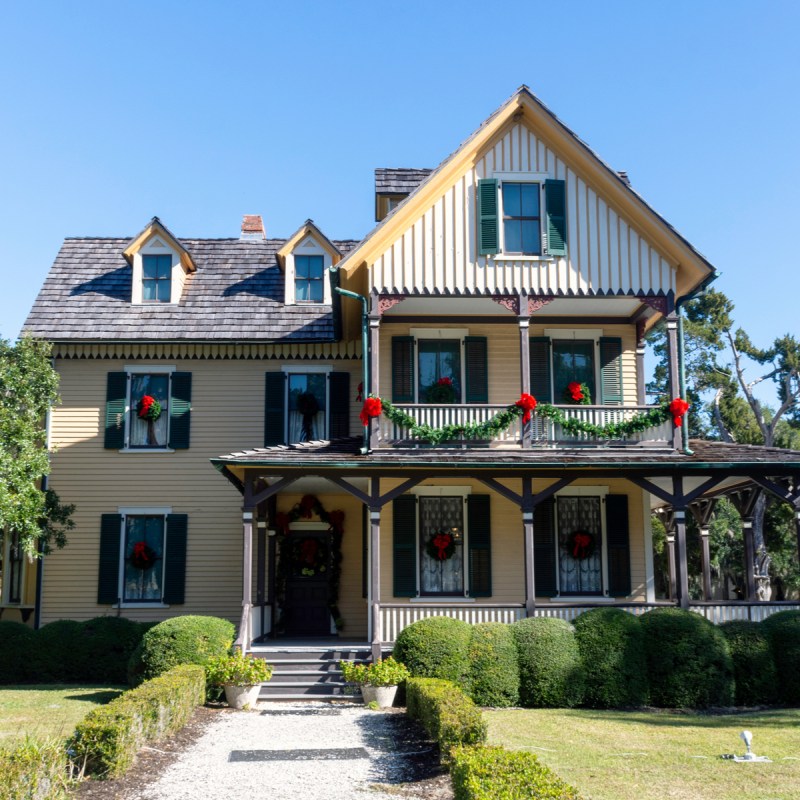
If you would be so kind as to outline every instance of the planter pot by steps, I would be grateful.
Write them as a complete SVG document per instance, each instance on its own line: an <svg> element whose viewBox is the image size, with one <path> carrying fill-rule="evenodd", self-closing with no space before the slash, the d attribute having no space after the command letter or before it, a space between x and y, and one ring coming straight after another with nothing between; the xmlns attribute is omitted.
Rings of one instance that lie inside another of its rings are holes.
<svg viewBox="0 0 800 800"><path fill-rule="evenodd" d="M247 708L255 708L261 688L261 684L256 685L248 686L226 685L224 686L226 701L228 705L235 709L240 710Z"/></svg>
<svg viewBox="0 0 800 800"><path fill-rule="evenodd" d="M363 699L365 704L369 704L374 701L381 708L386 708L392 706L398 689L398 685L378 687L364 684L361 688Z"/></svg>

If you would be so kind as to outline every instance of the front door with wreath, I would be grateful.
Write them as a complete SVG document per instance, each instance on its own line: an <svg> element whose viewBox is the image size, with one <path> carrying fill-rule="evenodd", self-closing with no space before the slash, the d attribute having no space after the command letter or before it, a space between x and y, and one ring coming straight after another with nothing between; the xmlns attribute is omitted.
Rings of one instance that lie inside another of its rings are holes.
<svg viewBox="0 0 800 800"><path fill-rule="evenodd" d="M329 531L295 530L282 541L280 559L286 559L286 578L283 608L284 631L286 636L324 636L331 634L331 613L329 603L330 572L332 567L331 550L331 535Z"/></svg>

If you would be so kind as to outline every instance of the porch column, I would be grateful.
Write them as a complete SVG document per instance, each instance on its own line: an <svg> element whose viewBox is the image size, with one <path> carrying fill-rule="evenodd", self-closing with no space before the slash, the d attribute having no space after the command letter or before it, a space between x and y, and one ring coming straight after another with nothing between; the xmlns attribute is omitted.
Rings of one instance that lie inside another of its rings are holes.
<svg viewBox="0 0 800 800"><path fill-rule="evenodd" d="M363 392L364 400L370 393L379 395L379 336L381 319L377 304L377 298L373 296L373 303L369 318L369 354L363 354L364 358L370 358L370 387L365 386ZM379 447L380 437L380 418L370 419L370 450Z"/></svg>
<svg viewBox="0 0 800 800"><path fill-rule="evenodd" d="M638 405L645 405L646 401L645 376L645 356L646 352L645 339L645 322L642 320L637 323L636 329L637 337L635 354L636 358L637 401Z"/></svg>
<svg viewBox="0 0 800 800"><path fill-rule="evenodd" d="M700 527L701 554L702 573L703 585L703 599L709 602L712 598L712 593L710 567L710 544L709 539L710 535L710 531L708 527Z"/></svg>
<svg viewBox="0 0 800 800"><path fill-rule="evenodd" d="M674 508L676 551L676 579L679 604L681 608L688 609L689 605L688 568L686 533L686 512L684 508Z"/></svg>
<svg viewBox="0 0 800 800"><path fill-rule="evenodd" d="M800 507L798 507L798 504L795 504L795 519L796 535L798 550L798 554L800 557Z"/></svg>
<svg viewBox="0 0 800 800"><path fill-rule="evenodd" d="M520 310L518 319L520 336L520 377L521 393L530 393L530 347L529 330L530 318L528 312L528 297L523 293L519 297ZM531 435L532 421L522 427L522 447L529 447L531 443Z"/></svg>
<svg viewBox="0 0 800 800"><path fill-rule="evenodd" d="M669 388L670 399L674 399L680 396L679 364L678 359L678 321L676 313L672 310L666 318L668 350ZM680 427L673 426L673 447L677 450L682 448L682 433Z"/></svg>
<svg viewBox="0 0 800 800"><path fill-rule="evenodd" d="M753 529L753 521L752 517L746 517L742 521L744 544L745 576L745 582L746 600L752 601L757 599L755 573L755 551Z"/></svg>
<svg viewBox="0 0 800 800"><path fill-rule="evenodd" d="M243 534L243 570L242 611L240 628L236 644L242 653L246 653L250 646L250 614L252 606L252 566L253 512L251 508L245 507L242 514Z"/></svg>
<svg viewBox="0 0 800 800"><path fill-rule="evenodd" d="M675 541L675 537L674 530L667 531L666 542L668 566L669 587L668 585L669 599L674 601L677 597L676 562Z"/></svg>
<svg viewBox="0 0 800 800"><path fill-rule="evenodd" d="M380 507L369 507L370 531L370 595L369 600L371 609L372 625L371 647L373 661L380 660L382 652L382 635L380 591Z"/></svg>
<svg viewBox="0 0 800 800"><path fill-rule="evenodd" d="M526 617L531 617L535 615L535 584L534 561L534 525L533 518L534 510L531 478L522 478L522 502L521 506L523 523L525 578L525 595Z"/></svg>

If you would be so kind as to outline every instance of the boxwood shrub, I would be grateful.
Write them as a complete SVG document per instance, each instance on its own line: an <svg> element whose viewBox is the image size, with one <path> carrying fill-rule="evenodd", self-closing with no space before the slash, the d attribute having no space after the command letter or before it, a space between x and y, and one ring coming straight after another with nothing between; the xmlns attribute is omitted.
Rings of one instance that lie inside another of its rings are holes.
<svg viewBox="0 0 800 800"><path fill-rule="evenodd" d="M206 683L204 669L198 665L181 665L119 696L106 705L92 711L80 722L70 743L77 764L85 761L87 773L103 778L116 777L123 774L131 765L137 753L146 742L155 741L177 730L187 722L195 707L204 703Z"/></svg>
<svg viewBox="0 0 800 800"><path fill-rule="evenodd" d="M48 623L36 631L31 654L31 669L39 682L71 683L84 679L82 672L86 661L84 654L79 644L80 623L74 620L64 619Z"/></svg>
<svg viewBox="0 0 800 800"><path fill-rule="evenodd" d="M447 759L450 749L458 744L476 744L485 742L487 734L487 725L481 714L480 710L468 696L454 683L440 679L422 678L409 678L406 682L407 712L410 717L419 721L431 737L438 742L443 759Z"/></svg>
<svg viewBox="0 0 800 800"><path fill-rule="evenodd" d="M777 672L780 689L780 700L787 705L800 706L800 611L784 611L772 615L760 623L769 639Z"/></svg>
<svg viewBox="0 0 800 800"><path fill-rule="evenodd" d="M101 683L124 684L127 679L127 665L134 651L141 641L145 632L151 627L153 623L140 623L124 618L106 616L92 619L80 623L76 642L84 660L82 671L82 680Z"/></svg>
<svg viewBox="0 0 800 800"><path fill-rule="evenodd" d="M580 704L583 698L584 684L580 655L574 629L568 622L556 618L535 617L517 621L511 626L517 650L520 679L520 703L527 707L572 707Z"/></svg>
<svg viewBox="0 0 800 800"><path fill-rule="evenodd" d="M719 628L698 614L675 608L660 608L647 612L639 618L645 635L645 646L650 684L650 701L654 706L670 708L699 708L731 705L734 699L733 665L726 638Z"/></svg>
<svg viewBox="0 0 800 800"><path fill-rule="evenodd" d="M26 738L10 747L0 748L0 800L66 800L70 795L69 772L66 749L62 741L52 740L42 742L27 736Z"/></svg>
<svg viewBox="0 0 800 800"><path fill-rule="evenodd" d="M727 640L733 663L735 683L735 704L743 706L749 706L774 703L778 701L778 676L769 639L766 632L760 623L742 620L726 622L718 627Z"/></svg>
<svg viewBox="0 0 800 800"><path fill-rule="evenodd" d="M195 664L204 665L210 657L227 654L235 637L235 628L231 622L217 617L185 615L163 621L148 630L131 656L127 672L129 684L135 685L159 675L180 664Z"/></svg>
<svg viewBox="0 0 800 800"><path fill-rule="evenodd" d="M451 751L452 763L450 768L455 800L581 800L577 790L566 783L548 768L540 763L534 754L520 751L508 751L500 747L470 747L460 746Z"/></svg>
<svg viewBox="0 0 800 800"><path fill-rule="evenodd" d="M34 646L35 632L27 626L19 622L11 621L0 621L0 684L12 684L25 682L32 679L30 654Z"/></svg>
<svg viewBox="0 0 800 800"><path fill-rule="evenodd" d="M638 617L617 608L596 608L583 613L575 620L574 625L585 681L584 705L595 708L614 708L642 706L648 703L649 689L643 632Z"/></svg>
<svg viewBox="0 0 800 800"><path fill-rule="evenodd" d="M469 683L471 696L474 702L482 706L505 707L517 705L519 701L519 673L516 648L510 627L502 623L481 623L472 626L468 652L470 667Z"/></svg>
<svg viewBox="0 0 800 800"><path fill-rule="evenodd" d="M468 623L448 617L441 616L427 618L414 623L404 629L398 634L393 652L394 658L407 666L412 676L438 678L455 682L466 689L470 670L468 652L471 631Z"/></svg>

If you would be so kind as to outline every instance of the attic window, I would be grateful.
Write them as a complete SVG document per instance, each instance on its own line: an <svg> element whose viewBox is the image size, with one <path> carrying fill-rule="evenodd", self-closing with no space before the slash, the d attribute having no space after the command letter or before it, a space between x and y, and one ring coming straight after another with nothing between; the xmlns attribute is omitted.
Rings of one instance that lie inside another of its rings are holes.
<svg viewBox="0 0 800 800"><path fill-rule="evenodd" d="M295 298L297 303L324 303L324 286L323 282L324 268L324 260L322 255L295 255L294 259L295 265Z"/></svg>
<svg viewBox="0 0 800 800"><path fill-rule="evenodd" d="M172 260L171 255L143 255L142 291L142 303L169 303L171 299L171 282Z"/></svg>

